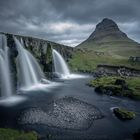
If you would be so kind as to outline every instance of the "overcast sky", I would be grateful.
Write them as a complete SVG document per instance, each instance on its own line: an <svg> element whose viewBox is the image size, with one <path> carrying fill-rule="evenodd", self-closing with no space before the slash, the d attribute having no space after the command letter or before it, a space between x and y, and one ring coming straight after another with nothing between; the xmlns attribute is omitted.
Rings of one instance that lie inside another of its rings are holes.
<svg viewBox="0 0 140 140"><path fill-rule="evenodd" d="M19 34L24 35L28 35L46 39L67 45L74 46L85 40L94 30L97 23L101 21L104 18L110 18L117 22L121 30L128 34L128 36L134 39L138 42L140 42L140 4L140 0L0 0L0 31Z"/></svg>

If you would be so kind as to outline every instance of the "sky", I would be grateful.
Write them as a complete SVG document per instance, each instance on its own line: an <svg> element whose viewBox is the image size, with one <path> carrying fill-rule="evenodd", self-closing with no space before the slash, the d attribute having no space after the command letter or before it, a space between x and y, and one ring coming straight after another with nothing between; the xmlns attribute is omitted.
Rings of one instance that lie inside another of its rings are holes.
<svg viewBox="0 0 140 140"><path fill-rule="evenodd" d="M97 24L104 18L109 18L115 21L123 32L127 33L128 36L140 43L140 4L140 0L0 0L0 32L6 32L16 34L31 36L45 39L56 42L62 44L74 47L89 37L89 36L94 30Z"/></svg>

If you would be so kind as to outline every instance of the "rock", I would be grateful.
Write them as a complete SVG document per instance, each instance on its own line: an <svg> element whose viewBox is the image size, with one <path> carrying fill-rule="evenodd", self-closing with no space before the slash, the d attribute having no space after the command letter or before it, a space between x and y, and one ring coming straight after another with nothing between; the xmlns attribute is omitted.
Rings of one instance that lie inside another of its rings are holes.
<svg viewBox="0 0 140 140"><path fill-rule="evenodd" d="M127 84L125 80L121 79L117 79L115 82L115 85L120 85L121 86L123 90L128 90L129 91L128 85Z"/></svg>
<svg viewBox="0 0 140 140"><path fill-rule="evenodd" d="M131 111L129 111L125 109L118 108L114 108L113 111L113 112L116 116L117 117L122 120L130 120L135 118L135 113Z"/></svg>
<svg viewBox="0 0 140 140"><path fill-rule="evenodd" d="M99 86L95 88L95 92L100 93L104 93L104 89L103 86Z"/></svg>
<svg viewBox="0 0 140 140"><path fill-rule="evenodd" d="M39 124L46 125L52 127L56 127L66 129L78 129L76 130L86 129L90 127L93 121L94 120L101 119L103 116L99 109L95 107L94 106L79 100L72 97L66 97L57 100L48 105L48 109L47 110L39 108L29 108L25 110L22 111L19 117L18 122L20 125L24 125L28 124L32 125L36 124L37 125L41 125Z"/></svg>
<svg viewBox="0 0 140 140"><path fill-rule="evenodd" d="M115 85L122 85L122 86L126 84L125 80L121 79L117 79L115 82Z"/></svg>
<svg viewBox="0 0 140 140"><path fill-rule="evenodd" d="M111 86L104 86L106 87L102 86L99 86L95 88L95 92L96 92L109 95L112 96L112 95L116 95L120 96L122 93L121 89L119 87Z"/></svg>

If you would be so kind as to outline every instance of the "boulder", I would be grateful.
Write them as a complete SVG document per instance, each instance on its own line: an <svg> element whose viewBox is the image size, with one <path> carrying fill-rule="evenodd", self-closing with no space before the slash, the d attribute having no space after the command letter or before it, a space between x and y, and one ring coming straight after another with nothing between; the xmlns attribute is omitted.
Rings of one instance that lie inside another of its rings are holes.
<svg viewBox="0 0 140 140"><path fill-rule="evenodd" d="M129 111L125 109L118 108L114 108L113 111L113 112L116 116L117 117L122 120L130 120L135 118L135 113L131 111Z"/></svg>
<svg viewBox="0 0 140 140"><path fill-rule="evenodd" d="M115 85L122 85L122 86L126 84L125 80L121 79L117 79L115 82Z"/></svg>

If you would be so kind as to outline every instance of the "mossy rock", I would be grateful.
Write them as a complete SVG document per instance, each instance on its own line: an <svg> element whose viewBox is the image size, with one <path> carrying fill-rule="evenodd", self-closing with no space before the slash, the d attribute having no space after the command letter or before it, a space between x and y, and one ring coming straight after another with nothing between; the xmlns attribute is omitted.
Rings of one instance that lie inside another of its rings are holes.
<svg viewBox="0 0 140 140"><path fill-rule="evenodd" d="M112 95L119 96L128 97L135 100L140 100L140 78L138 77L132 77L126 78L124 79L118 76L119 77L115 76L117 77L111 76L105 76L103 77L97 78L93 80L91 80L88 84L88 86L93 87L95 87L95 91L102 94Z"/></svg>
<svg viewBox="0 0 140 140"><path fill-rule="evenodd" d="M114 107L113 112L119 119L124 120L129 120L134 119L136 115L135 114L134 112L126 110L126 109L119 108L115 108Z"/></svg>
<svg viewBox="0 0 140 140"><path fill-rule="evenodd" d="M113 86L97 86L95 89L96 92L109 95L114 95L121 96L122 94L122 90L119 86L115 86L111 85Z"/></svg>

